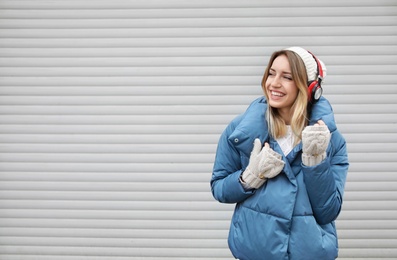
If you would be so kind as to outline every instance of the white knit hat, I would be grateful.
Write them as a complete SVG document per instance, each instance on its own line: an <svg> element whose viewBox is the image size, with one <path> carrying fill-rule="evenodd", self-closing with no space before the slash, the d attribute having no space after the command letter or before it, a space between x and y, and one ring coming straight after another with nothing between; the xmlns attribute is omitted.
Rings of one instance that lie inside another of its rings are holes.
<svg viewBox="0 0 397 260"><path fill-rule="evenodd" d="M317 80L317 64L315 60L312 55L306 50L300 47L291 47L286 49L287 50L292 51L297 54L301 58L305 65L307 73L308 81L312 81ZM317 58L317 59L320 63L322 68L323 78L324 79L326 75L326 69L325 65L322 61Z"/></svg>

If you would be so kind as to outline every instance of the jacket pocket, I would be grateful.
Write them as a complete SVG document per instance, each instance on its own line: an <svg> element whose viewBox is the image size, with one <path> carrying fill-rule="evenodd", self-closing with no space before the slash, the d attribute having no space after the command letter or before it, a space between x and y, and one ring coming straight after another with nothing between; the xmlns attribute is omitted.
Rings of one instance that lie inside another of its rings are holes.
<svg viewBox="0 0 397 260"><path fill-rule="evenodd" d="M313 216L294 216L291 233L291 238L289 244L290 259L297 260L315 259L328 260L334 260L337 256L337 240L335 235L331 232L326 232L328 228L332 229L332 227L327 225L323 226L318 225Z"/></svg>
<svg viewBox="0 0 397 260"><path fill-rule="evenodd" d="M288 237L285 233L287 233L285 220L263 213L258 212L240 205L236 210L229 235L229 246L233 255L237 258L244 260L253 260L274 259L283 260L288 259L287 251Z"/></svg>

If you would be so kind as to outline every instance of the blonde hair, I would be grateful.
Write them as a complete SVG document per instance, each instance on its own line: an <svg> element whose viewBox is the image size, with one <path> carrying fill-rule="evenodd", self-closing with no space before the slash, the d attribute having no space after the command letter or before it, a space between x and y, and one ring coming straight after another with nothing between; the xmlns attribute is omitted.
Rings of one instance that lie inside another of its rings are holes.
<svg viewBox="0 0 397 260"><path fill-rule="evenodd" d="M307 75L305 66L301 58L291 51L286 50L282 50L273 53L270 59L262 80L262 88L267 100L269 100L265 85L265 83L269 75L270 69L274 61L278 56L285 55L290 63L292 78L298 89L298 94L292 106L292 115L290 125L295 137L295 145L299 143L301 139L301 134L305 126L308 126L308 96ZM266 116L268 123L269 134L275 138L279 138L285 136L287 132L286 124L278 112L277 108L270 107L269 102Z"/></svg>

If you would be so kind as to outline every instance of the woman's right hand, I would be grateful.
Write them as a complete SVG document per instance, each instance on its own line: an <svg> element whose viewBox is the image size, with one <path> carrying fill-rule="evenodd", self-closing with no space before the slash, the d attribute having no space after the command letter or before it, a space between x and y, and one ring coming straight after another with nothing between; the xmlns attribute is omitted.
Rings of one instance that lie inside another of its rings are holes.
<svg viewBox="0 0 397 260"><path fill-rule="evenodd" d="M255 139L253 148L250 156L249 163L242 175L242 179L245 184L252 188L257 189L261 187L265 183L268 178L273 178L279 174L282 170L285 164L283 160L281 155L272 150L267 142L263 148L259 139Z"/></svg>

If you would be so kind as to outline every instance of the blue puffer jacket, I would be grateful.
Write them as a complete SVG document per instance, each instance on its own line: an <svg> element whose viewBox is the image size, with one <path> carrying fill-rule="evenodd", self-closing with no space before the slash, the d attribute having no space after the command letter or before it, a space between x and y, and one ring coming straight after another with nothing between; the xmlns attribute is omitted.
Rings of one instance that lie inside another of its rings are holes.
<svg viewBox="0 0 397 260"><path fill-rule="evenodd" d="M327 150L327 158L318 165L311 167L304 166L301 161L302 143L298 144L287 156L283 156L285 166L282 172L276 177L267 181L264 186L257 190L245 191L239 181L239 177L247 166L255 137L264 142L269 139L270 146L279 154L283 154L277 142L272 138L268 139L267 124L265 120L265 112L267 108L267 100L263 97L254 101L245 112L230 123L221 136L218 146L211 182L212 193L215 199L223 203L237 203L235 209L230 228L228 243L234 256L242 260L288 260L321 260L336 259L338 252L337 234L334 222L341 210L342 200L348 167L347 149L345 140L337 129L332 109L328 101L323 97L313 106L310 125L321 119L325 122L332 134L330 144Z"/></svg>

